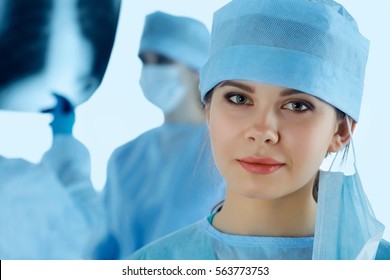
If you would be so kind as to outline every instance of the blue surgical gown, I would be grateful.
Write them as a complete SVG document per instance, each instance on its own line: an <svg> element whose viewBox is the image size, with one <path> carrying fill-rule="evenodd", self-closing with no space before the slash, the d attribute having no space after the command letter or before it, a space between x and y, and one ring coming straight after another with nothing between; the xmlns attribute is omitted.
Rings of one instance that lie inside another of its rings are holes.
<svg viewBox="0 0 390 280"><path fill-rule="evenodd" d="M170 260L239 260L255 260L259 259L278 260L307 260L312 258L313 243L314 237L267 237L245 236L234 235L223 233L214 228L206 218L196 223L169 235L148 245L129 256L129 259ZM383 240L380 244L377 255L377 259L390 259L390 243Z"/></svg>
<svg viewBox="0 0 390 280"><path fill-rule="evenodd" d="M51 148L43 157L41 163L41 167L48 168L54 173L63 186L68 192L74 202L74 204L83 215L87 223L93 228L94 234L94 239L98 239L105 232L106 226L104 218L104 210L101 198L94 188L91 179L91 174L90 155L88 149L80 142L70 135L56 135L53 139L53 144Z"/></svg>
<svg viewBox="0 0 390 280"><path fill-rule="evenodd" d="M225 190L223 181L213 162L208 142L206 140L207 125L164 124L143 134L134 140L118 148L111 157L108 164L107 181L104 192L111 235L106 239L113 244L102 245L101 248L111 248L111 252L107 255L113 254L112 250L116 245L120 251L110 256L105 256L105 252L98 253L98 258L124 258L137 249L163 236L183 227L193 223L208 215L213 207L223 199Z"/></svg>
<svg viewBox="0 0 390 280"><path fill-rule="evenodd" d="M11 159L0 157L0 259L77 259L88 258L88 251L93 244L92 240L104 232L104 224L101 219L103 215L103 209L89 179L89 153L83 145L71 137L57 136L53 140L53 147L44 156L41 164L33 164L21 159Z"/></svg>

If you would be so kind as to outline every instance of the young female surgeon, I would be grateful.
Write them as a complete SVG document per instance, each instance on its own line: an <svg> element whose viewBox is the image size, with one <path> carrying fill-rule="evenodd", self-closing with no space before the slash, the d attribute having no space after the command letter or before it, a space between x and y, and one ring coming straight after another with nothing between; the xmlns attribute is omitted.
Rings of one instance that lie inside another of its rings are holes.
<svg viewBox="0 0 390 280"><path fill-rule="evenodd" d="M350 177L340 172L320 171L320 166L327 154L340 152L350 143L353 151L352 133L359 115L369 43L359 32L356 22L340 4L330 0L233 0L214 14L211 47L208 60L201 71L200 83L202 100L205 106L213 155L219 170L226 181L226 197L221 207L208 218L149 245L130 256L131 259L390 259L390 244L382 239L384 226L375 219L361 185L357 172Z"/></svg>
<svg viewBox="0 0 390 280"><path fill-rule="evenodd" d="M164 123L159 127L150 130L115 150L109 161L106 185L104 191L104 199L107 210L110 234L97 248L97 258L125 258L136 250L161 237L197 221L209 213L209 209L224 197L224 186L223 181L211 158L209 146L204 143L207 127L199 91L199 70L206 60L210 41L210 33L204 24L192 18L172 15L161 11L156 11L146 16L138 54L143 64L140 80L140 85L146 98L152 103L161 109L164 114Z"/></svg>

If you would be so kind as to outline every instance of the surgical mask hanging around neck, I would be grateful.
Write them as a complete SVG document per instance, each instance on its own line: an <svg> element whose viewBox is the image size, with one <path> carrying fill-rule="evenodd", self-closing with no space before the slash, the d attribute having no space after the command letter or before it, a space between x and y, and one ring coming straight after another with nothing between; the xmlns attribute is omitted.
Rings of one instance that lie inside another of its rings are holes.
<svg viewBox="0 0 390 280"><path fill-rule="evenodd" d="M177 65L144 65L142 71L140 81L140 85L146 98L152 103L161 109L166 114L175 110L180 104L184 98L186 93L186 88L181 79L181 68Z"/></svg>
<svg viewBox="0 0 390 280"><path fill-rule="evenodd" d="M353 165L355 170L355 174L348 176L339 171L335 172L331 171L334 164L331 165L328 171L320 171L317 212L313 254L313 259L375 259L377 250L384 231L384 226L376 219L370 204L364 190L356 168L356 156L352 139L351 137L352 152L354 157ZM347 119L350 135L352 135L350 127L349 120Z"/></svg>

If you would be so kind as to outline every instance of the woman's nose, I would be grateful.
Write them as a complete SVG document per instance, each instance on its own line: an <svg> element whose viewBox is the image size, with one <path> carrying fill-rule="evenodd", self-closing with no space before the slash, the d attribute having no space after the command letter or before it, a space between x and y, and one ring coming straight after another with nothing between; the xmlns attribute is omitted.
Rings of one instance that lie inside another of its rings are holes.
<svg viewBox="0 0 390 280"><path fill-rule="evenodd" d="M254 142L270 144L274 144L278 143L280 138L277 122L277 118L275 114L269 111L264 111L260 112L253 116L251 120L245 135L245 138L250 141Z"/></svg>

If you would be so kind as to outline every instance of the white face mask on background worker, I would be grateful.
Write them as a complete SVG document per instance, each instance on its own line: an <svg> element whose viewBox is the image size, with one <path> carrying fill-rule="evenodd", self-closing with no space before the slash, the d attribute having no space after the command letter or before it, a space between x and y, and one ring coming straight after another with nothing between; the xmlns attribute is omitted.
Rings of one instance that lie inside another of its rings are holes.
<svg viewBox="0 0 390 280"><path fill-rule="evenodd" d="M166 117L170 115L176 115L175 119L181 119L184 114L180 111L185 111L186 115L201 113L201 103L199 99L199 93L198 84L199 80L198 71L202 66L207 56L209 44L209 32L203 24L195 20L189 18L169 15L162 12L156 12L147 16L146 18L139 51L139 58L142 60L143 66L140 79L140 85L146 98L153 104L161 109Z"/></svg>
<svg viewBox="0 0 390 280"><path fill-rule="evenodd" d="M165 114L168 114L177 108L183 100L188 89L186 87L181 77L184 70L180 65L174 64L167 65L143 65L140 81L140 85L146 98L153 104L160 108Z"/></svg>

